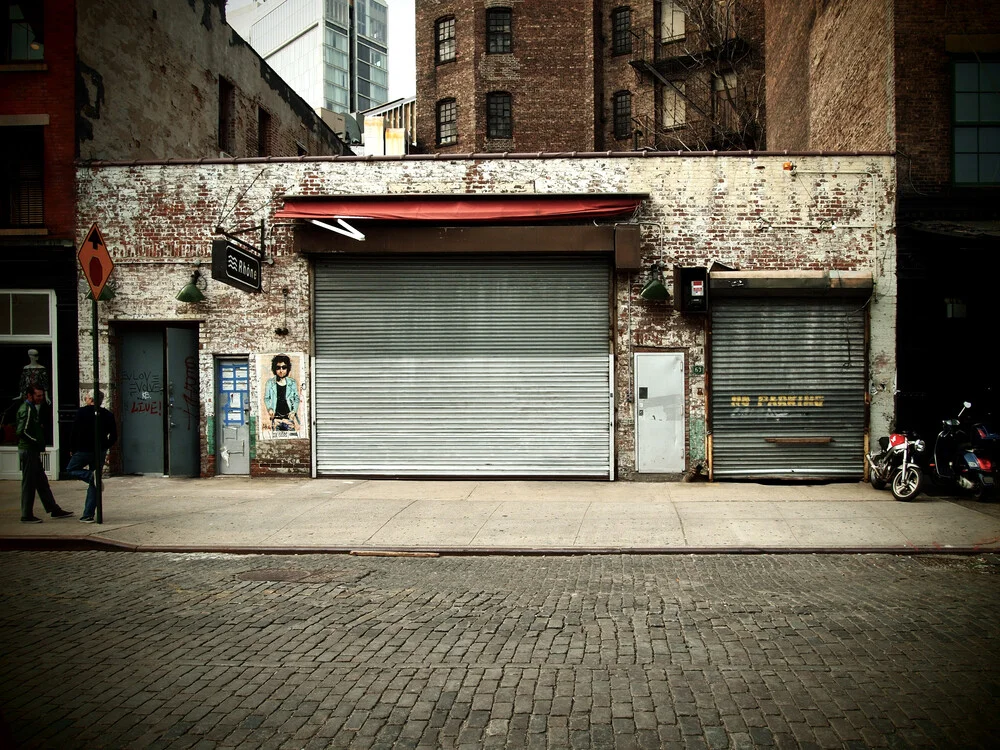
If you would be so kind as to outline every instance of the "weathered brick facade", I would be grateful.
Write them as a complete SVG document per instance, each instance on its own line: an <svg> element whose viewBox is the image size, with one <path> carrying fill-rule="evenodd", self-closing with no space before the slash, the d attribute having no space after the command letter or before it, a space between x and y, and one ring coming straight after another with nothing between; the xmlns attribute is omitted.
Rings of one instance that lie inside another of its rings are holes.
<svg viewBox="0 0 1000 750"><path fill-rule="evenodd" d="M92 374L79 379L77 293L79 287L76 226L101 221L100 214L77 214L74 159L117 159L218 158L220 154L220 125L224 125L227 153L237 156L280 155L338 155L345 149L335 135L224 22L224 0L195 0L163 3L150 0L48 0L21 4L29 20L43 44L32 60L0 60L0 137L4 128L38 128L42 141L42 217L31 221L32 226L7 226L8 215L0 228L0 271L8 280L6 288L54 291L57 306L51 332L56 341L44 343L46 365L53 368L54 419L50 470L55 474L64 465L71 424L83 396L94 388ZM17 476L16 450L7 445L0 452L0 475ZM7 356L20 361L34 342L21 339L7 341ZM224 123L219 110L222 79L231 83L232 102Z"/></svg>
<svg viewBox="0 0 1000 750"><path fill-rule="evenodd" d="M871 382L892 383L894 365L895 262L890 220L894 208L893 161L887 156L812 156L795 158L795 170L783 169L784 157L621 156L600 158L354 159L253 163L147 165L105 164L80 167L81 216L101 215L104 234L115 255L118 297L100 305L102 362L116 392L116 364L109 340L121 326L138 321L191 321L198 325L202 434L208 434L214 409L214 361L216 356L268 352L279 350L312 352L310 260L295 251L293 226L272 220L285 195L468 193L648 193L635 220L641 228L643 269L662 261L669 267L723 265L747 271L816 270L862 271L873 274L876 293L870 304L871 338L869 361ZM705 317L682 315L669 306L640 299L645 272L619 271L614 275L612 317L615 393L615 452L618 477L635 477L633 404L631 398L632 354L637 351L675 351L685 353L687 378L685 403L688 468L705 462L709 374L693 374L707 363ZM246 192L231 216L235 225L247 226L264 217L268 225L268 252L275 264L266 266L263 294L247 294L209 280L204 302L186 306L173 298L198 261L207 264L215 221L228 196ZM308 439L259 444L251 473L309 473L311 452ZM891 389L873 395L869 417L881 428L892 418ZM201 473L215 471L214 448L202 438ZM273 325L288 309L288 335L277 334ZM91 368L89 345L81 345L82 373ZM77 227L80 239L90 225ZM81 294L81 310L90 309ZM289 289L287 303L280 290Z"/></svg>
<svg viewBox="0 0 1000 750"><path fill-rule="evenodd" d="M592 150L594 141L593 0L562 0L558 3L527 0L505 3L476 0L421 0L417 4L416 48L417 66L417 141L424 150L443 153L498 152L527 152L543 150ZM512 96L514 124L512 140L487 139L485 96L494 91L508 92ZM487 54L485 50L486 9L495 6L512 8L513 38L512 53ZM452 146L436 145L437 103L446 99L456 99L458 111L458 142ZM448 16L455 19L456 59L438 64L435 60L435 22Z"/></svg>
<svg viewBox="0 0 1000 750"><path fill-rule="evenodd" d="M46 19L44 61L0 66L0 138L5 126L40 126L43 132L44 167L43 182L45 187L44 210L45 236L51 239L73 239L75 216L73 200L75 172L73 167L74 99L74 67L76 43L72 9L67 14L64 0L45 0L44 9ZM47 121L43 126L39 117L44 117Z"/></svg>
<svg viewBox="0 0 1000 750"><path fill-rule="evenodd" d="M77 139L79 156L84 159L218 158L221 151L232 157L319 155L343 154L343 145L326 123L225 23L224 0L195 0L178 3L160 3L149 0L77 0L77 35L83 42L78 49ZM224 124L220 122L220 78L232 85L232 106ZM259 110L265 111L268 125L259 133ZM220 145L220 124L227 131Z"/></svg>
<svg viewBox="0 0 1000 750"><path fill-rule="evenodd" d="M980 414L999 408L1000 381L993 368L969 367L967 342L993 338L997 314L991 289L1000 267L995 249L1000 232L1000 177L996 173L977 184L958 184L953 170L955 127L954 64L960 62L994 63L1000 59L1000 4L986 0L848 0L808 3L791 0L766 0L767 48L768 145L770 149L820 150L884 149L896 151L898 198L896 218L899 254L899 372L897 414L901 427L935 434L942 419L955 416L965 399L979 403ZM934 342L934 357L928 357L928 342ZM986 160L995 147L983 145ZM983 134L991 132L987 115Z"/></svg>
<svg viewBox="0 0 1000 750"><path fill-rule="evenodd" d="M418 145L423 151L441 153L603 151L624 151L638 148L694 150L731 147L731 141L713 129L720 119L713 114L713 69L731 69L706 55L707 44L692 23L683 39L666 44L661 41L660 3L649 0L629 4L610 0L416 0L416 49L418 105ZM762 58L763 32L761 0L734 0L735 25L744 43L735 68L739 93L763 123ZM496 91L510 92L513 103L513 138L500 140L488 139L486 124L486 94ZM510 53L486 54L486 13L490 7L511 8L513 46ZM662 122L663 76L684 83L690 99L683 124L665 129ZM457 105L458 143L440 146L436 136L438 102L454 99ZM436 23L448 17L455 20L456 60L436 62ZM627 132L616 137L614 123L614 94L627 91L632 101ZM630 9L630 29L624 51L615 52L613 24L616 10ZM765 146L762 131L756 141L756 149ZM662 71L654 75L643 63Z"/></svg>

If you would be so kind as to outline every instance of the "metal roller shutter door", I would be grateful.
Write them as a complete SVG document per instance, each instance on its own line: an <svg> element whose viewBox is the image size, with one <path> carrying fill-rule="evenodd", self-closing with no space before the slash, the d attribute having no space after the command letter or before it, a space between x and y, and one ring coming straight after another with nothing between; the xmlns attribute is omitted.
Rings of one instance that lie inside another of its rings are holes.
<svg viewBox="0 0 1000 750"><path fill-rule="evenodd" d="M609 269L606 261L597 257L453 256L341 257L317 260L315 271L315 449L318 474L610 476L612 413L609 341Z"/></svg>
<svg viewBox="0 0 1000 750"><path fill-rule="evenodd" d="M863 468L866 360L865 343L866 316L864 302L854 299L726 298L712 300L712 403L713 475L722 478L795 477L835 479L860 478Z"/></svg>

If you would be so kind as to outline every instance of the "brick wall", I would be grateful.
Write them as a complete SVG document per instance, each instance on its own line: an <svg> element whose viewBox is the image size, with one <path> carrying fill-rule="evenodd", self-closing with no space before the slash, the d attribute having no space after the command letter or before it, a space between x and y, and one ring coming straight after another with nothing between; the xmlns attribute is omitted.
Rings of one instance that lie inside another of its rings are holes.
<svg viewBox="0 0 1000 750"><path fill-rule="evenodd" d="M235 103L231 128L232 157L258 156L258 111L261 107L271 115L270 149L274 156L296 156L300 143L310 155L334 155L344 152L339 139L321 119L223 20L223 0L195 0L164 3L151 0L83 0L78 7L78 152L83 159L146 159L219 157L219 77L235 84Z"/></svg>
<svg viewBox="0 0 1000 750"><path fill-rule="evenodd" d="M416 4L416 46L418 109L418 142L424 151L444 153L592 151L630 151L637 147L672 149L722 148L705 113L712 114L712 81L704 64L691 62L707 48L695 25L689 25L685 40L668 45L659 45L659 2L649 0L627 3L615 0L418 0ZM651 63L669 57L685 58L669 78L689 81L688 126L665 134L660 126L661 84L651 74L638 72L631 61L642 59ZM761 50L763 43L762 0L738 0L736 26L752 52L736 64L741 92L762 100ZM486 138L486 93L505 90L514 96L514 138L492 142ZM485 54L486 11L495 4L513 9L513 51L509 54ZM438 147L435 137L437 101L454 98L458 105L459 142L455 146ZM450 16L456 19L458 60L438 65L435 60L435 21ZM626 6L631 9L632 51L613 54L613 12ZM615 92L630 92L632 120L626 137L615 138L613 109Z"/></svg>
<svg viewBox="0 0 1000 750"><path fill-rule="evenodd" d="M10 125L22 124L18 117L48 116L48 124L42 126L44 159L44 216L49 238L64 239L73 238L75 223L74 200L75 193L73 160L74 152L74 83L75 40L72 5L62 0L45 0L44 69L18 70L18 65L0 71L0 116ZM4 130L0 126L0 138Z"/></svg>
<svg viewBox="0 0 1000 750"><path fill-rule="evenodd" d="M828 269L872 271L878 292L872 303L872 378L892 383L895 307L892 160L888 157L797 157L795 174L782 169L783 157L680 157L662 156L603 158L337 160L322 162L253 163L80 167L81 216L100 215L105 238L115 253L117 297L101 306L103 336L109 321L199 320L202 424L214 411L213 363L215 355L250 354L278 351L311 351L309 260L294 251L292 227L271 220L283 194L501 192L584 193L649 193L639 213L644 268L662 260L668 266L708 266L715 262L743 270ZM636 349L685 352L688 366L706 363L705 321L638 298L645 274L620 272L615 275L613 316L616 396L616 450L618 475L625 478L634 475L631 356ZM268 248L275 265L265 267L264 293L250 296L210 279L204 304L183 305L173 297L190 276L196 258L207 263L212 229L224 203L247 188L232 217L233 225L246 226L264 217L270 226ZM689 467L703 460L709 380L690 374L686 400ZM254 472L309 472L309 444L306 440L259 444ZM892 411L890 391L872 398L873 430L887 423ZM285 315L281 289L288 288L288 336L277 336L271 323ZM81 350L81 373L91 371L89 342ZM209 472L214 465L203 443L202 472Z"/></svg>
<svg viewBox="0 0 1000 750"><path fill-rule="evenodd" d="M899 152L899 188L902 196L919 199L929 194L947 193L959 204L977 203L985 191L981 188L955 190L951 188L952 63L953 55L948 51L946 37L953 35L957 41L967 39L970 51L961 56L973 58L976 51L983 59L1000 55L1000 4L989 0L967 0L963 2L947 2L943 0L897 0L895 20L896 28L895 58L896 74L897 145ZM994 189L983 205L995 211L998 199Z"/></svg>
<svg viewBox="0 0 1000 750"><path fill-rule="evenodd" d="M418 142L423 150L444 153L557 151L594 149L594 97L593 0L504 0L418 0L416 7L416 44L418 107ZM512 95L513 139L495 140L487 139L486 94L498 90ZM486 54L486 10L493 5L512 8L512 53ZM440 148L436 143L436 102L453 97L458 105L458 144ZM456 18L457 60L437 65L435 59L435 21L448 15Z"/></svg>
<svg viewBox="0 0 1000 750"><path fill-rule="evenodd" d="M893 35L892 0L855 0L808 2L793 0L766 0L766 18L768 148L774 150L891 150L893 146Z"/></svg>

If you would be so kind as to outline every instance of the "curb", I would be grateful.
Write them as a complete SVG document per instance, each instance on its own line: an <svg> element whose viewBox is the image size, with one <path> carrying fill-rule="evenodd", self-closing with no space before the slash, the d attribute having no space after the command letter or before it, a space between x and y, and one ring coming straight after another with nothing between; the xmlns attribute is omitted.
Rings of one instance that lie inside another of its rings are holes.
<svg viewBox="0 0 1000 750"><path fill-rule="evenodd" d="M229 545L171 545L131 544L87 536L61 536L55 537L19 536L15 537L0 537L0 551L92 551L158 553L190 553L244 555L308 555L312 554L399 557L523 556L654 555L918 555L943 555L972 556L1000 552L998 547L964 546L959 547L943 546L841 547L778 547L756 546L728 547L563 547L541 548L433 547L413 546L393 547L309 546L253 547Z"/></svg>

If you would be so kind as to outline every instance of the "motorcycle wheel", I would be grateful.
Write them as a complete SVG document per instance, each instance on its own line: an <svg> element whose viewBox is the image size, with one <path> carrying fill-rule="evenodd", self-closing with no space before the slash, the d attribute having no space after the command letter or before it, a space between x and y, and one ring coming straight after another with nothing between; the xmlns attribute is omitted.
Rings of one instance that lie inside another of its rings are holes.
<svg viewBox="0 0 1000 750"><path fill-rule="evenodd" d="M870 483L873 489L878 490L883 490L887 485L886 480L880 476L876 476L873 472L870 477Z"/></svg>
<svg viewBox="0 0 1000 750"><path fill-rule="evenodd" d="M995 499L995 490L986 488L981 480L976 480L971 491L972 497L977 501L991 501Z"/></svg>
<svg viewBox="0 0 1000 750"><path fill-rule="evenodd" d="M909 501L913 499L918 495L922 479L922 474L920 470L917 466L911 464L903 467L896 473L892 480L891 489L893 495L897 500L904 501Z"/></svg>

